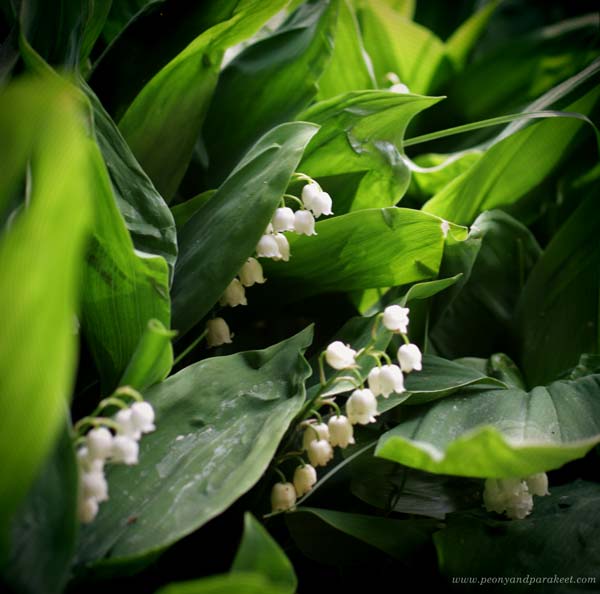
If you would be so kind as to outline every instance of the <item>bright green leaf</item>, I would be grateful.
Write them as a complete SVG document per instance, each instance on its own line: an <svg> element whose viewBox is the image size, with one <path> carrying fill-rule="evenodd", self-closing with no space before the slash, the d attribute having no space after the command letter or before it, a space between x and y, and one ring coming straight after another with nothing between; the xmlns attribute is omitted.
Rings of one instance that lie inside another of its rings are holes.
<svg viewBox="0 0 600 594"><path fill-rule="evenodd" d="M234 573L230 574L217 575L193 581L174 583L159 589L155 594L286 594L287 590L283 589L273 584L262 575L254 573Z"/></svg>

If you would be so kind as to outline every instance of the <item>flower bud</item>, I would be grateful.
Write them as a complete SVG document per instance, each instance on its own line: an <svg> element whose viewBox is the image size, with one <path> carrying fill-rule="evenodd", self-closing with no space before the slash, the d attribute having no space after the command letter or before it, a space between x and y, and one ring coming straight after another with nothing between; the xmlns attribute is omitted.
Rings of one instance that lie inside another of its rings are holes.
<svg viewBox="0 0 600 594"><path fill-rule="evenodd" d="M333 449L329 442L323 438L319 440L314 440L309 443L307 449L307 453L310 463L314 466L326 466L329 461L333 458Z"/></svg>
<svg viewBox="0 0 600 594"><path fill-rule="evenodd" d="M318 199L322 191L320 187L317 183L313 182L308 184L303 187L301 195L304 206L308 209L312 209L313 204L316 199Z"/></svg>
<svg viewBox="0 0 600 594"><path fill-rule="evenodd" d="M296 501L296 493L294 485L288 482L285 483L279 482L273 486L271 493L271 506L273 512L280 511L285 511L293 507Z"/></svg>
<svg viewBox="0 0 600 594"><path fill-rule="evenodd" d="M143 433L148 433L154 431L156 428L154 424L155 416L154 410L149 402L144 401L142 402L135 402L131 407L131 421L134 429L142 432Z"/></svg>
<svg viewBox="0 0 600 594"><path fill-rule="evenodd" d="M533 495L540 496L544 496L549 495L548 486L548 478L546 474L542 472L530 476L525 479L529 492Z"/></svg>
<svg viewBox="0 0 600 594"><path fill-rule="evenodd" d="M329 441L332 446L338 446L345 449L349 444L354 444L355 442L353 435L353 427L348 418L342 415L330 417L328 425L330 436Z"/></svg>
<svg viewBox="0 0 600 594"><path fill-rule="evenodd" d="M375 417L377 414L377 403L375 395L368 389L357 389L351 394L346 403L346 410L348 418L351 424L360 424L365 425L376 421Z"/></svg>
<svg viewBox="0 0 600 594"><path fill-rule="evenodd" d="M113 441L112 454L111 456L114 462L119 463L123 463L127 465L133 465L138 463L139 446L136 440L124 435L117 435Z"/></svg>
<svg viewBox="0 0 600 594"><path fill-rule="evenodd" d="M232 342L230 330L225 320L220 317L208 320L206 324L207 332L207 343L208 347L216 347L224 344L228 344Z"/></svg>
<svg viewBox="0 0 600 594"><path fill-rule="evenodd" d="M219 302L221 306L228 306L235 307L239 305L247 305L247 300L245 296L245 290L243 286L237 278L234 278L226 288Z"/></svg>
<svg viewBox="0 0 600 594"><path fill-rule="evenodd" d="M297 467L294 474L293 482L297 496L300 497L309 492L317 481L317 474L315 468L309 464Z"/></svg>
<svg viewBox="0 0 600 594"><path fill-rule="evenodd" d="M403 372L408 373L414 370L419 371L422 369L422 355L418 346L414 344L404 344L398 349L397 357Z"/></svg>
<svg viewBox="0 0 600 594"><path fill-rule="evenodd" d="M98 512L99 506L97 500L93 498L88 498L80 497L78 501L78 518L80 522L85 523L89 523L93 521L96 516Z"/></svg>
<svg viewBox="0 0 600 594"><path fill-rule="evenodd" d="M86 443L88 455L91 459L106 459L110 454L112 445L113 437L112 433L106 427L98 427L89 431L86 436Z"/></svg>
<svg viewBox="0 0 600 594"><path fill-rule="evenodd" d="M308 236L316 235L315 226L315 219L312 213L307 210L298 210L295 214L295 221L294 228L297 234L303 234Z"/></svg>
<svg viewBox="0 0 600 594"><path fill-rule="evenodd" d="M290 255L290 248L289 243L286 237L282 233L278 233L273 237L278 247L279 255L276 259L281 260L286 262L289 261Z"/></svg>
<svg viewBox="0 0 600 594"><path fill-rule="evenodd" d="M347 345L345 345L340 341L335 341L329 345L325 352L325 358L328 364L334 369L339 370L351 368L356 366L355 355L356 357L356 351Z"/></svg>
<svg viewBox="0 0 600 594"><path fill-rule="evenodd" d="M287 207L280 207L282 208L277 208L272 219L272 224L274 232L289 231L294 230L295 221L294 216L294 212L291 208Z"/></svg>
<svg viewBox="0 0 600 594"><path fill-rule="evenodd" d="M245 263L239 273L240 280L243 286L250 287L256 283L262 285L265 281L261 264L256 259L251 257Z"/></svg>
<svg viewBox="0 0 600 594"><path fill-rule="evenodd" d="M384 365L379 369L378 383L381 394L386 398L393 392L399 394L405 391L403 374L400 368L395 365Z"/></svg>
<svg viewBox="0 0 600 594"><path fill-rule="evenodd" d="M303 449L307 450L309 445L312 441L319 440L329 440L329 429L327 425L323 423L310 423L304 431L303 436Z"/></svg>
<svg viewBox="0 0 600 594"><path fill-rule="evenodd" d="M272 234L264 234L260 239L257 245L256 249L257 257L270 258L276 259L281 257L280 249L277 242L275 238Z"/></svg>
<svg viewBox="0 0 600 594"><path fill-rule="evenodd" d="M108 484L102 471L98 472L83 473L81 476L81 489L84 498L93 498L98 502L104 501L108 499Z"/></svg>
<svg viewBox="0 0 600 594"><path fill-rule="evenodd" d="M397 305L393 305L385 308L383 318L383 323L385 328L393 332L406 334L409 321L408 315L410 310Z"/></svg>

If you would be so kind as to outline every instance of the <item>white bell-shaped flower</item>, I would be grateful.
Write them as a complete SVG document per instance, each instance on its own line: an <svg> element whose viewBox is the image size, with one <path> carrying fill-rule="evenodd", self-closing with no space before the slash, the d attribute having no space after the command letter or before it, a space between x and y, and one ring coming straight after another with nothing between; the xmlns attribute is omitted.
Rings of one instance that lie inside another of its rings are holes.
<svg viewBox="0 0 600 594"><path fill-rule="evenodd" d="M274 259L281 258L281 254L279 246L276 240L274 235L270 234L264 234L260 239L257 245L256 250L257 257L270 258Z"/></svg>
<svg viewBox="0 0 600 594"><path fill-rule="evenodd" d="M112 433L105 427L96 427L89 431L86 436L86 443L88 455L92 459L104 459L110 456L113 438Z"/></svg>
<svg viewBox="0 0 600 594"><path fill-rule="evenodd" d="M271 493L271 507L273 512L281 511L285 511L292 508L295 505L297 497L294 485L288 482L278 482L273 487Z"/></svg>
<svg viewBox="0 0 600 594"><path fill-rule="evenodd" d="M156 428L154 424L155 414L153 407L149 402L144 401L142 402L135 402L131 407L131 421L134 428L142 433L148 433L154 431Z"/></svg>
<svg viewBox="0 0 600 594"><path fill-rule="evenodd" d="M405 391L404 384L404 379L402 371L397 365L384 365L379 368L379 371L376 384L379 390L379 393L385 397L383 398L388 398L391 393L397 393L399 394ZM372 390L370 382L369 386Z"/></svg>
<svg viewBox="0 0 600 594"><path fill-rule="evenodd" d="M216 347L224 344L228 344L232 342L232 336L229 328L225 320L220 317L208 320L206 324L207 332L207 343L208 347Z"/></svg>
<svg viewBox="0 0 600 594"><path fill-rule="evenodd" d="M302 190L301 198L305 208L312 210L313 205L315 200L319 199L320 195L322 191L320 187L317 183L313 182L304 186Z"/></svg>
<svg viewBox="0 0 600 594"><path fill-rule="evenodd" d="M83 446L78 449L76 455L78 464L81 472L97 472L102 471L104 466L105 458L92 458L90 455L87 447ZM112 445L111 450L112 452Z"/></svg>
<svg viewBox="0 0 600 594"><path fill-rule="evenodd" d="M548 484L548 478L546 473L542 472L530 476L525 479L529 492L533 495L538 496L544 496L549 495Z"/></svg>
<svg viewBox="0 0 600 594"><path fill-rule="evenodd" d="M276 209L272 219L272 224L274 232L290 231L294 230L295 222L294 212L291 208L287 207L282 207Z"/></svg>
<svg viewBox="0 0 600 594"><path fill-rule="evenodd" d="M138 463L139 447L138 442L134 439L125 435L117 435L113 441L112 454L111 456L113 461L117 463L123 463L127 465L134 465Z"/></svg>
<svg viewBox="0 0 600 594"><path fill-rule="evenodd" d="M319 440L329 440L329 430L328 426L324 423L309 423L304 431L303 436L303 440L302 449L307 450L309 445L312 441Z"/></svg>
<svg viewBox="0 0 600 594"><path fill-rule="evenodd" d="M240 282L246 287L250 287L256 284L263 284L266 279L264 278L262 265L256 259L251 257L243 265L239 273Z"/></svg>
<svg viewBox="0 0 600 594"><path fill-rule="evenodd" d="M404 373L408 373L414 370L419 371L422 369L422 355L419 347L415 344L404 344L398 349L397 357L401 367L401 369Z"/></svg>
<svg viewBox="0 0 600 594"><path fill-rule="evenodd" d="M307 453L310 463L314 466L326 466L329 461L333 458L333 449L329 441L323 439L318 440L314 440L309 443L307 449Z"/></svg>
<svg viewBox="0 0 600 594"><path fill-rule="evenodd" d="M316 235L315 226L315 218L311 212L307 210L299 210L295 212L295 221L294 228L297 234L303 234L309 236Z"/></svg>
<svg viewBox="0 0 600 594"><path fill-rule="evenodd" d="M239 305L247 305L247 301L244 287L238 279L234 278L226 288L219 302L221 306L226 306L235 307Z"/></svg>
<svg viewBox="0 0 600 594"><path fill-rule="evenodd" d="M86 498L80 496L78 503L78 508L77 512L79 521L83 523L91 523L95 518L98 512L99 508L98 501L94 498L90 497Z"/></svg>
<svg viewBox="0 0 600 594"><path fill-rule="evenodd" d="M322 215L333 215L332 206L332 200L330 195L326 192L321 192L318 197L313 200L312 205L310 209L313 213L315 218L318 218Z"/></svg>
<svg viewBox="0 0 600 594"><path fill-rule="evenodd" d="M349 445L355 443L353 435L353 427L348 418L343 415L337 415L330 417L328 425L330 436L329 440L331 445L345 448Z"/></svg>
<svg viewBox="0 0 600 594"><path fill-rule="evenodd" d="M383 318L383 323L386 329L398 333L406 334L409 322L408 313L409 315L409 308L405 308L397 305L393 305L385 308Z"/></svg>
<svg viewBox="0 0 600 594"><path fill-rule="evenodd" d="M278 233L273 236L276 243L278 247L279 253L277 260L281 260L285 262L289 261L290 255L290 248L289 243L285 235Z"/></svg>
<svg viewBox="0 0 600 594"><path fill-rule="evenodd" d="M356 351L347 345L346 345L340 341L334 341L333 343L329 344L325 352L325 358L328 364L334 369L339 370L352 368L356 366Z"/></svg>
<svg viewBox="0 0 600 594"><path fill-rule="evenodd" d="M132 412L130 407L119 411L115 416L115 420L118 425L116 434L130 438L136 441L141 438L141 431L137 429L132 420ZM111 450L111 456L115 454L111 448ZM113 441L113 447L114 445L114 439Z"/></svg>
<svg viewBox="0 0 600 594"><path fill-rule="evenodd" d="M533 499L526 482L517 478L507 478L505 479L487 479L485 483L483 498L484 504L487 510L499 513L504 513L511 519L522 519L531 513L533 506Z"/></svg>
<svg viewBox="0 0 600 594"><path fill-rule="evenodd" d="M374 366L371 370L368 375L367 380L369 388L375 396L380 396L382 393L381 387L379 379L381 371L381 368L378 366Z"/></svg>
<svg viewBox="0 0 600 594"><path fill-rule="evenodd" d="M293 482L297 496L300 497L309 492L317 481L317 474L315 468L309 464L297 467L294 473Z"/></svg>
<svg viewBox="0 0 600 594"><path fill-rule="evenodd" d="M108 486L103 471L97 472L84 473L81 475L81 489L84 498L93 498L99 502L108 500Z"/></svg>
<svg viewBox="0 0 600 594"><path fill-rule="evenodd" d="M346 413L351 424L360 424L365 425L376 421L375 417L377 414L377 404L376 397L370 389L357 389L351 394L346 403Z"/></svg>

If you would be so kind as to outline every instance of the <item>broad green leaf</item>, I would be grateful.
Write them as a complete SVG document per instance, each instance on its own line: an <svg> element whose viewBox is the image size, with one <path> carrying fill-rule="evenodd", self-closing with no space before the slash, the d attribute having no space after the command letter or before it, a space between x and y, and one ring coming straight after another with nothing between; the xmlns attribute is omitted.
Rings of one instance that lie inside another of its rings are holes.
<svg viewBox="0 0 600 594"><path fill-rule="evenodd" d="M351 91L377 88L371 66L363 45L359 26L350 0L340 0L337 22L334 38L334 50L329 64L319 80L317 100L322 100Z"/></svg>
<svg viewBox="0 0 600 594"><path fill-rule="evenodd" d="M262 575L284 592L291 594L296 593L297 581L293 567L283 551L262 525L248 512L244 516L244 531L242 540L231 568L231 572L235 574L242 572L255 572Z"/></svg>
<svg viewBox="0 0 600 594"><path fill-rule="evenodd" d="M482 592L479 581L493 576L496 582L486 584L485 591L494 592L589 592L595 590L600 578L598 559L599 552L597 535L600 527L596 511L600 502L600 486L596 483L577 481L570 484L556 487L550 486L550 496L534 497L534 508L532 514L524 520L508 522L480 509L449 515L445 528L434 535L440 571L449 580L458 576L471 576L478 583L461 582L461 592ZM590 580L577 585L575 579Z"/></svg>
<svg viewBox="0 0 600 594"><path fill-rule="evenodd" d="M378 412L385 412L403 402L408 405L417 405L447 397L465 388L472 386L480 388L506 388L505 383L479 372L472 368L436 356L424 354L422 364L424 368L420 371L415 371L405 376L405 387L408 393L398 394L392 394L386 399L380 399L378 403Z"/></svg>
<svg viewBox="0 0 600 594"><path fill-rule="evenodd" d="M591 375L575 381L559 381L545 387L539 386L528 392L516 389L482 391L469 394L460 394L439 400L429 405L408 409L397 426L381 436L376 451L376 455L411 467L436 473L478 477L504 477L525 476L557 468L569 461L581 457L600 441L600 375Z"/></svg>
<svg viewBox="0 0 600 594"><path fill-rule="evenodd" d="M141 391L165 379L170 372L173 365L173 350L171 342L176 333L167 329L160 321L152 319L147 322L146 330L142 335L135 351L119 383L122 386L130 386L137 390Z"/></svg>
<svg viewBox="0 0 600 594"><path fill-rule="evenodd" d="M182 203L176 205L171 208L172 212L177 228L181 229L197 211L209 201L217 190L208 190Z"/></svg>
<svg viewBox="0 0 600 594"><path fill-rule="evenodd" d="M304 381L310 369L301 354L310 344L313 332L310 328L287 340L264 350L207 359L188 367L147 391L144 396L156 410L156 432L144 436L140 444L140 463L134 467L114 466L108 472L110 500L102 506L95 522L82 531L78 556L80 569L89 564L112 566L131 562L162 550L198 528L226 509L257 482L266 469L290 423L302 406L305 396Z"/></svg>
<svg viewBox="0 0 600 594"><path fill-rule="evenodd" d="M4 312L0 345L0 457L7 480L0 481L0 559L9 519L27 492L52 446L60 428L73 382L76 362L76 341L74 325L85 248L91 215L90 195L93 191L90 156L85 137L82 106L74 89L58 78L21 79L1 91L0 99L0 159L3 164L0 176L0 211L4 211L9 198L23 178L28 166L32 184L27 206L16 215L0 237L0 276L4 289L0 294L0 309Z"/></svg>
<svg viewBox="0 0 600 594"><path fill-rule="evenodd" d="M262 575L257 573L230 573L232 574L217 575L193 581L173 583L159 589L155 594L286 594L288 591L272 583Z"/></svg>
<svg viewBox="0 0 600 594"><path fill-rule="evenodd" d="M543 181L556 167L566 155L577 132L583 128L583 122L573 118L551 118L519 131L491 147L482 158L465 173L443 189L424 205L423 210L448 218L459 224L468 224L480 213L486 210L514 204L527 193ZM570 105L566 111L589 114L600 98L600 88L597 87Z"/></svg>
<svg viewBox="0 0 600 594"><path fill-rule="evenodd" d="M392 207L383 209L372 209L355 212L318 222L316 226L317 235L311 237L301 236L289 237L292 255L289 262L265 264L265 271L270 280L269 289L286 292L296 299L324 292L341 291L400 285L437 277L445 242L445 236L441 220L416 210Z"/></svg>
<svg viewBox="0 0 600 594"><path fill-rule="evenodd" d="M169 200L176 191L188 165L218 79L220 64L224 50L255 31L273 14L285 4L284 0L277 0L266 3L259 0L244 0L238 4L231 18L214 26L200 35L153 77L142 89L119 122L119 127L140 163L163 195Z"/></svg>
<svg viewBox="0 0 600 594"><path fill-rule="evenodd" d="M244 153L262 135L277 124L295 119L298 113L308 105L317 93L319 80L330 59L334 42L333 38L338 10L338 0L321 0L310 4L304 4L274 33L247 48L222 71L203 129L202 138L209 159L205 165L211 187L221 183Z"/></svg>
<svg viewBox="0 0 600 594"><path fill-rule="evenodd" d="M412 93L425 94L431 91L446 74L450 67L443 42L430 31L405 17L385 3L377 2L363 2L357 11L365 47L372 61L377 83L381 86L385 86L387 73L395 73L403 84L407 85Z"/></svg>
<svg viewBox="0 0 600 594"><path fill-rule="evenodd" d="M116 125L107 113L91 88L82 81L81 86L89 100L93 111L95 136L110 176L112 189L119 208L136 249L145 253L163 257L168 264L171 278L177 255L177 240L174 221L167 205L135 158Z"/></svg>
<svg viewBox="0 0 600 594"><path fill-rule="evenodd" d="M404 134L409 122L416 114L437 102L439 98L405 95L383 91L357 91L317 103L299 115L298 119L313 122L320 125L320 129L306 149L299 169L314 178L321 178L325 189L330 191L334 200L333 210L337 214L359 209L392 206L402 198L410 180L410 172L400 156ZM355 174L356 182L348 178L348 174Z"/></svg>
<svg viewBox="0 0 600 594"><path fill-rule="evenodd" d="M109 43L122 33L131 22L134 17L139 16L141 12L144 12L154 5L164 8L165 0L121 0L111 3L110 9L102 31L103 38Z"/></svg>
<svg viewBox="0 0 600 594"><path fill-rule="evenodd" d="M322 509L303 507L292 513L286 514L286 520L295 541L305 554L328 564L344 555L346 549L341 543L357 540L386 554L395 559L404 559L416 551L421 550L429 543L431 536L437 526L437 521L425 519L417 519L401 520Z"/></svg>
<svg viewBox="0 0 600 594"><path fill-rule="evenodd" d="M98 147L90 142L94 168L91 174L94 185L94 199L95 215L92 240L88 247L87 260L84 275L82 326L102 379L103 392L108 393L113 390L128 366L149 321L154 318L169 328L170 319L169 280L167 263L163 258L134 250L132 241L117 207L110 180Z"/></svg>
<svg viewBox="0 0 600 594"><path fill-rule="evenodd" d="M600 349L599 318L600 288L600 246L598 239L600 225L596 195L589 195L555 235L531 273L518 305L517 322L521 351L521 364L529 383L539 383L549 381L576 364L582 352L598 353Z"/></svg>
<svg viewBox="0 0 600 594"><path fill-rule="evenodd" d="M437 352L444 357L478 356L487 357L498 351L509 350L512 345L510 329L519 296L529 274L540 256L541 251L534 236L526 227L503 211L487 211L479 216L471 227L468 240L449 246L444 255L441 269L444 276L463 272L463 277L457 284L438 298L431 322L429 337Z"/></svg>
<svg viewBox="0 0 600 594"><path fill-rule="evenodd" d="M205 206L189 219L179 232L180 252L172 293L173 313L173 327L183 334L207 314L255 248L283 194L307 144L316 131L315 125L304 123L289 123L281 125L269 132L253 147Z"/></svg>
<svg viewBox="0 0 600 594"><path fill-rule="evenodd" d="M54 450L49 456L24 501L13 519L11 534L11 553L7 564L1 573L4 581L16 592L27 594L58 594L62 592L69 577L71 561L75 551L78 523L75 513L77 505L78 474L70 430L65 426L56 443Z"/></svg>
<svg viewBox="0 0 600 594"><path fill-rule="evenodd" d="M495 353L487 359L474 357L466 357L455 359L454 362L465 366L470 367L478 372L496 379L504 383L506 387L526 390L526 385L519 369L515 363L505 353ZM570 376L568 379L575 379L591 373L595 373L600 370L587 369L584 364L581 369L581 375Z"/></svg>

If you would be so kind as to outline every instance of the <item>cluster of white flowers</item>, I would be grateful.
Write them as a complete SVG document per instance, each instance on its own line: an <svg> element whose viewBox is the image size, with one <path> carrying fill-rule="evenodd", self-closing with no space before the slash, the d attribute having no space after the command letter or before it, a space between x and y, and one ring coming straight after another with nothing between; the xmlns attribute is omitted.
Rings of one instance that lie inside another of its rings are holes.
<svg viewBox="0 0 600 594"><path fill-rule="evenodd" d="M284 232L292 232L309 236L316 235L314 220L322 215L333 215L331 197L313 180L302 174L297 174L303 179L310 180L302 189L302 199L286 194L301 206L296 212L283 203L276 211L256 247L256 257L248 258L239 273L229 284L219 301L220 305L234 307L247 304L245 289L254 285L266 282L261 264L256 258L264 258L288 262L290 257L290 245ZM207 321L207 343L209 347L215 347L232 341L232 334L225 320L221 317Z"/></svg>
<svg viewBox="0 0 600 594"><path fill-rule="evenodd" d="M496 479L486 479L485 484L483 498L485 508L489 511L500 514L505 513L509 519L523 519L530 514L533 508L533 496L544 496L549 494L548 487L548 479L546 473L539 473L523 479L518 478Z"/></svg>
<svg viewBox="0 0 600 594"><path fill-rule="evenodd" d="M355 443L353 425L359 424L364 425L375 422L378 414L377 405L377 396L387 398L392 393L401 393L405 391L403 374L422 369L422 355L417 345L410 344L406 335L409 321L408 317L409 309L394 305L388 307L378 317L376 323L381 319L385 328L391 332L401 334L406 342L398 351L397 356L400 366L392 364L386 354L374 350L369 347L358 351L340 341L333 341L321 355L334 370L347 370L352 371L358 368L357 357L364 353L376 358L377 364L370 372L367 379L368 388L358 384L346 402L345 409L346 415L342 415L333 398L320 402L334 407L335 412L325 424L319 414L303 422L302 450L306 453L310 463L298 466L294 474L293 482L279 482L274 485L271 495L272 511L284 511L293 507L299 497L310 491L317 480L316 466L326 466L334 457L333 447L345 448L349 445ZM381 365L381 358L387 359L388 364ZM346 380L355 378L345 377Z"/></svg>
<svg viewBox="0 0 600 594"><path fill-rule="evenodd" d="M108 419L96 418L94 424L97 425L86 434L77 450L79 473L78 517L81 522L90 523L98 513L99 503L108 500L108 487L104 472L105 462L133 465L138 463L139 441L142 435L155 430L154 420L155 416L153 408L148 402L140 400L126 408L122 408L113 418ZM107 426L103 426L103 421L116 432L112 433Z"/></svg>

